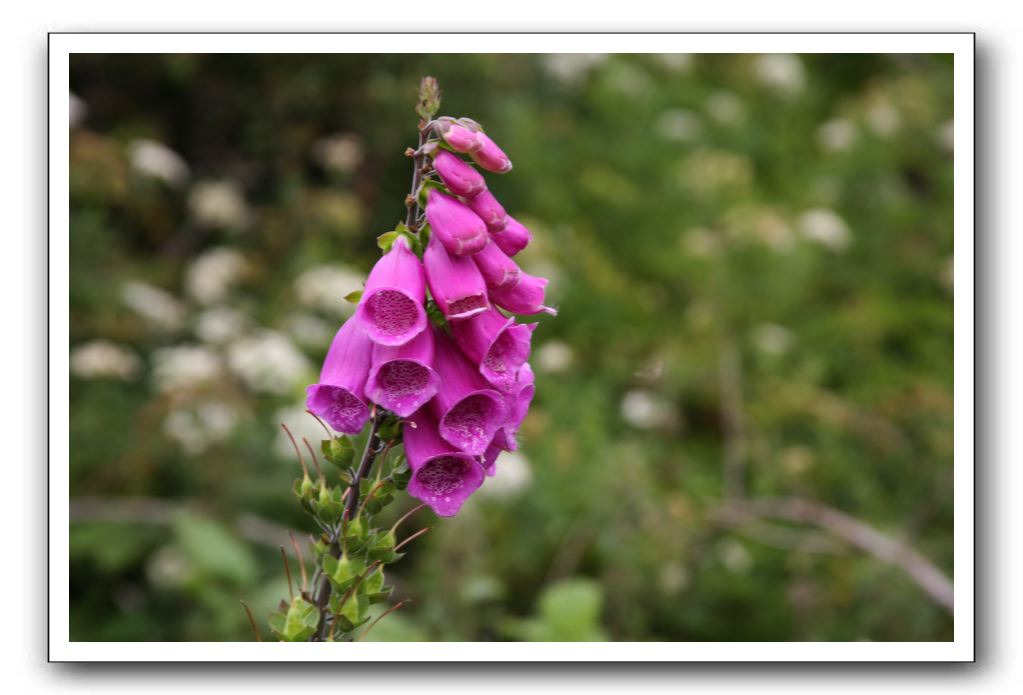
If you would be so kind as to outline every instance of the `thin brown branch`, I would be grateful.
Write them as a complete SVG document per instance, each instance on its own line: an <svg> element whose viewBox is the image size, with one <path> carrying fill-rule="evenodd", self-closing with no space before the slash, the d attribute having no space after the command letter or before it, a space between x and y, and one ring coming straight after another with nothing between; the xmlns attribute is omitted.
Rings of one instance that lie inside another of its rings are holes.
<svg viewBox="0 0 1023 695"><path fill-rule="evenodd" d="M872 526L843 512L812 501L800 498L757 498L731 504L732 512L745 513L759 517L781 519L798 523L812 524L857 547L878 559L898 567L922 590L934 601L952 613L954 609L954 584L946 575L913 547L880 531Z"/></svg>

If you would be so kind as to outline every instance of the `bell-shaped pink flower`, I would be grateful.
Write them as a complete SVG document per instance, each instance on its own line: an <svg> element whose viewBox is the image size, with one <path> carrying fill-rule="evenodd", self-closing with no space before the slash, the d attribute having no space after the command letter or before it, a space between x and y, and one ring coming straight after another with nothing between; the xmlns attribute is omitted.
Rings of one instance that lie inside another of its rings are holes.
<svg viewBox="0 0 1023 695"><path fill-rule="evenodd" d="M505 209L489 190L483 190L473 197L467 199L466 204L485 223L487 230L493 233L497 233L505 229L507 222L507 215Z"/></svg>
<svg viewBox="0 0 1023 695"><path fill-rule="evenodd" d="M509 288L492 290L490 296L491 302L512 313L519 314L533 314L545 312L551 315L558 315L556 310L543 304L545 297L545 288L548 283L547 279L522 272L520 280L515 286Z"/></svg>
<svg viewBox="0 0 1023 695"><path fill-rule="evenodd" d="M445 150L437 148L433 163L434 168L447 188L454 194L468 198L472 197L486 189L486 184L482 175L474 168L459 157Z"/></svg>
<svg viewBox="0 0 1023 695"><path fill-rule="evenodd" d="M462 202L432 188L427 194L426 219L430 226L432 235L440 239L449 253L459 256L477 253L487 242L487 227L483 220Z"/></svg>
<svg viewBox="0 0 1023 695"><path fill-rule="evenodd" d="M370 416L370 410L365 400L364 388L371 363L373 343L360 327L357 321L353 319L343 324L335 335L322 367L319 382L307 387L307 408L320 417L337 431L350 434L357 434L362 430Z"/></svg>
<svg viewBox="0 0 1023 695"><path fill-rule="evenodd" d="M503 151L487 136L481 132L477 134L482 145L478 150L472 151L471 156L481 167L491 172L498 173L505 173L512 170L512 163Z"/></svg>
<svg viewBox="0 0 1023 695"><path fill-rule="evenodd" d="M455 341L469 360L478 365L479 372L490 384L502 391L507 391L515 386L520 367L528 360L531 348L531 338L537 324L516 324L514 318L506 317L493 308L469 319L451 322L450 326Z"/></svg>
<svg viewBox="0 0 1023 695"><path fill-rule="evenodd" d="M481 458L481 465L485 473L488 477L492 477L496 472L496 462L498 457L503 450L495 444L492 443Z"/></svg>
<svg viewBox="0 0 1023 695"><path fill-rule="evenodd" d="M459 450L475 456L483 454L492 440L495 433L507 420L508 406L503 396L491 387L478 371L476 366L468 361L454 343L443 333L437 332L434 367L441 379L441 385L430 406L439 423L439 434Z"/></svg>
<svg viewBox="0 0 1023 695"><path fill-rule="evenodd" d="M367 279L365 289L356 313L356 320L373 341L383 345L393 346L403 344L424 330L428 321L424 306L425 296L425 279L422 264L410 248L406 237L398 235L389 251L378 260Z"/></svg>
<svg viewBox="0 0 1023 695"><path fill-rule="evenodd" d="M495 435L491 445L500 449L512 452L518 448L517 435L519 429L527 414L535 393L535 376L527 362L520 368L516 384L505 396L509 414L505 422Z"/></svg>
<svg viewBox="0 0 1023 695"><path fill-rule="evenodd" d="M487 286L493 289L504 289L512 287L520 281L521 271L518 265L502 251L495 242L489 242L485 247L471 258L479 270Z"/></svg>
<svg viewBox="0 0 1023 695"><path fill-rule="evenodd" d="M489 230L492 241L509 257L516 255L532 241L532 234L526 227L509 215L506 219L505 227L499 231Z"/></svg>
<svg viewBox="0 0 1023 695"><path fill-rule="evenodd" d="M407 489L410 495L428 505L438 516L454 516L469 496L480 487L484 479L483 470L475 458L454 448L439 436L437 421L427 408L423 408L406 421L403 427L403 440L405 452L412 472Z"/></svg>
<svg viewBox="0 0 1023 695"><path fill-rule="evenodd" d="M446 249L444 244L435 235L430 238L423 256L427 281L431 294L444 316L450 320L464 319L483 312L489 307L486 284L471 257L451 255Z"/></svg>
<svg viewBox="0 0 1023 695"><path fill-rule="evenodd" d="M437 131L449 146L457 152L470 153L480 149L485 145L481 137L482 133L469 129L458 123L452 117L441 117L436 120Z"/></svg>
<svg viewBox="0 0 1023 695"><path fill-rule="evenodd" d="M402 417L408 417L431 399L438 390L440 379L432 367L434 355L434 335L432 330L425 330L402 346L376 345L373 350L372 362L365 388L366 398Z"/></svg>

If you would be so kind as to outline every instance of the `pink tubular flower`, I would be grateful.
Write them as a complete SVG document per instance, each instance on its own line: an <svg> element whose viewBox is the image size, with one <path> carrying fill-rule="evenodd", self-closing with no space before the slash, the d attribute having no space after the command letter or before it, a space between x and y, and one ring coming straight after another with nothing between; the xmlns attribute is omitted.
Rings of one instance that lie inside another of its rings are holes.
<svg viewBox="0 0 1023 695"><path fill-rule="evenodd" d="M557 315L557 311L553 308L544 305L545 289L549 281L545 278L530 275L523 272L520 281L513 287L506 289L494 290L489 294L493 303L514 314L535 314L541 312L545 312L551 315Z"/></svg>
<svg viewBox="0 0 1023 695"><path fill-rule="evenodd" d="M479 365L479 372L490 384L503 391L507 391L515 386L520 367L525 364L530 354L532 333L537 324L516 324L514 318L506 317L495 309L491 309L467 320L451 322L450 326L456 343L471 362Z"/></svg>
<svg viewBox="0 0 1023 695"><path fill-rule="evenodd" d="M434 355L434 336L432 330L425 330L402 346L392 346L375 345L372 355L372 364L365 387L366 396L372 401L402 417L408 417L432 398L438 390L440 378L431 367Z"/></svg>
<svg viewBox="0 0 1023 695"><path fill-rule="evenodd" d="M403 425L403 439L405 451L412 473L407 489L410 495L425 503L439 516L453 516L458 512L467 498L482 485L484 477L482 467L472 456L456 450L439 436L437 423L427 408L422 408Z"/></svg>
<svg viewBox="0 0 1023 695"><path fill-rule="evenodd" d="M500 429L496 432L491 446L508 451L515 451L518 446L516 437L519 429L527 414L535 393L535 378L531 368L527 362L520 368L518 379L513 389L505 395L509 413L507 419Z"/></svg>
<svg viewBox="0 0 1023 695"><path fill-rule="evenodd" d="M483 278L471 258L451 255L437 236L431 236L423 256L427 281L432 296L443 314L450 320L464 319L483 312L489 307L486 285Z"/></svg>
<svg viewBox="0 0 1023 695"><path fill-rule="evenodd" d="M492 140L482 132L477 134L482 146L477 150L470 153L475 162L488 171L496 173L505 173L512 170L512 163L505 153Z"/></svg>
<svg viewBox="0 0 1023 695"><path fill-rule="evenodd" d="M487 230L493 233L497 233L505 229L507 222L507 215L505 209L489 190L483 190L473 197L467 199L467 206L485 223Z"/></svg>
<svg viewBox="0 0 1023 695"><path fill-rule="evenodd" d="M427 321L424 305L425 297L425 282L422 264L410 248L407 239L402 235L398 235L390 251L380 258L370 273L356 313L356 320L374 342L384 345L393 346L404 344L425 329Z"/></svg>
<svg viewBox="0 0 1023 695"><path fill-rule="evenodd" d="M506 255L510 257L515 255L527 246L532 240L532 235L526 227L510 216L506 216L506 224L503 230L497 231L490 230L490 237Z"/></svg>
<svg viewBox="0 0 1023 695"><path fill-rule="evenodd" d="M470 165L457 156L445 150L438 148L433 160L433 166L443 182L451 192L457 195L470 198L486 189L486 184L482 175Z"/></svg>
<svg viewBox="0 0 1023 695"><path fill-rule="evenodd" d="M472 257L487 286L493 289L506 289L514 286L520 281L521 271L518 265L505 254L495 242L489 242L484 248Z"/></svg>
<svg viewBox="0 0 1023 695"><path fill-rule="evenodd" d="M475 456L483 454L497 431L507 419L508 406L501 394L490 388L475 366L469 362L447 336L438 332L436 336L436 346L434 367L441 379L441 386L430 405L434 414L438 419L440 436L460 450Z"/></svg>
<svg viewBox="0 0 1023 695"><path fill-rule="evenodd" d="M451 148L458 152L469 153L479 150L485 145L481 137L482 133L476 132L456 123L454 119L449 117L442 117L436 120L438 133Z"/></svg>
<svg viewBox="0 0 1023 695"><path fill-rule="evenodd" d="M370 410L365 401L364 388L370 366L373 343L354 320L350 320L341 326L334 338L324 362L318 383L307 387L307 408L325 421L337 431L350 434L357 434L362 430L370 415Z"/></svg>
<svg viewBox="0 0 1023 695"><path fill-rule="evenodd" d="M487 243L487 227L483 220L462 202L433 189L428 192L425 215L433 235L439 238L450 253L458 256L477 253Z"/></svg>

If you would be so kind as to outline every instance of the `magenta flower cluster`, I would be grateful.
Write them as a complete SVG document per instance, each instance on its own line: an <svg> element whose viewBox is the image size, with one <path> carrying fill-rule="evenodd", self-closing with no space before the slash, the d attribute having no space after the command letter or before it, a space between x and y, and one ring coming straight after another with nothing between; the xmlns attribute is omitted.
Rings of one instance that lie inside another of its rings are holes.
<svg viewBox="0 0 1023 695"><path fill-rule="evenodd" d="M535 324L518 323L514 316L557 312L544 304L547 279L524 273L512 258L533 239L528 229L505 212L479 171L457 153L468 154L481 169L496 173L507 173L513 166L503 151L471 120L444 117L429 126L448 146L428 148L434 174L425 190L425 220L431 233L419 259L408 236L400 233L370 273L354 317L340 327L327 355L318 382L307 388L307 407L339 432L354 434L362 431L371 416L372 403L403 418L403 444L412 473L407 491L442 516L452 516L494 470L498 453L517 449L516 435L534 396L534 375L528 363ZM426 309L429 296L445 319L443 329L429 320Z"/></svg>

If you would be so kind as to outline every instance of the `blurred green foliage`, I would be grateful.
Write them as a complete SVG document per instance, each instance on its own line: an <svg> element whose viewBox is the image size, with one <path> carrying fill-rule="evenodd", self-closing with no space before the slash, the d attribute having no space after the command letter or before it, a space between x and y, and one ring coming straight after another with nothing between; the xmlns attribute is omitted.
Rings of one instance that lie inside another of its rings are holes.
<svg viewBox="0 0 1023 695"><path fill-rule="evenodd" d="M542 319L533 339L538 398L523 428L523 450L498 461L499 472L454 520L416 520L435 526L395 568L396 596L413 602L375 627L370 640L948 640L953 618L896 568L814 528L789 522L729 523L720 514L728 489L755 497L800 497L835 507L910 545L952 577L952 63L947 56L901 55L74 55L71 61L71 635L74 640L252 640L239 600L246 600L261 623L287 591L277 549L289 528L312 533L289 489L299 470L277 427L283 421L317 445L318 426L302 413L303 391L350 306L344 301L379 254L374 239L402 217L411 167L402 153L415 139L415 90L421 75L435 75L444 91L441 113L476 118L514 160L514 172L488 181L507 209L531 228L537 241L518 258L527 271L547 276L560 316ZM726 489L726 460L736 472Z"/></svg>

